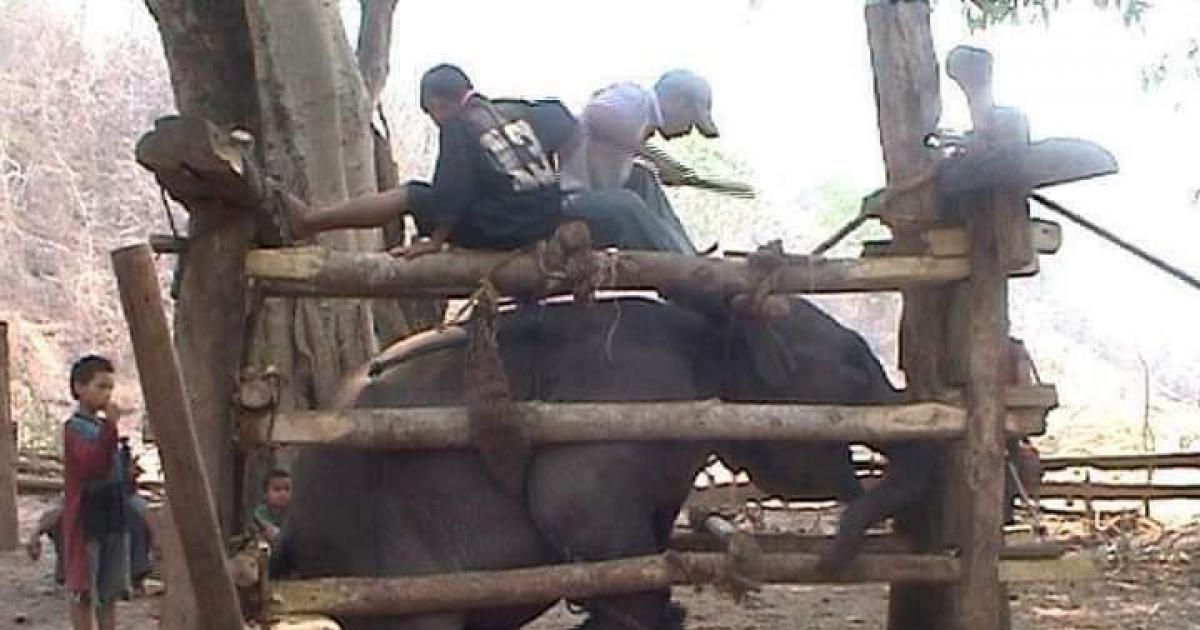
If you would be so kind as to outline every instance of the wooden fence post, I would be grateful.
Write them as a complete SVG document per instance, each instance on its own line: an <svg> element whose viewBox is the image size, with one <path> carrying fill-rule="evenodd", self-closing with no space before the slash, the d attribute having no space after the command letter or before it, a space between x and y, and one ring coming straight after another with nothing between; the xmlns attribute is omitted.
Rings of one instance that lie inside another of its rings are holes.
<svg viewBox="0 0 1200 630"><path fill-rule="evenodd" d="M8 332L8 324L0 321L0 551L11 551L16 549L19 541L18 525L16 477L17 473L16 436L11 410Z"/></svg>
<svg viewBox="0 0 1200 630"><path fill-rule="evenodd" d="M201 457L184 381L161 303L161 294L149 244L141 244L113 251L112 258L123 308L131 337L148 416L155 429L164 469L168 497L176 512L185 507L188 516L174 520L183 548L183 555L199 611L204 611L204 627L218 630L242 630L243 626L236 590L226 568L223 542L208 474Z"/></svg>
<svg viewBox="0 0 1200 630"><path fill-rule="evenodd" d="M1005 384L1003 368L1008 350L1008 283L1004 205L1011 203L1006 191L996 189L986 196L989 203L968 212L966 218L971 240L971 276L966 285L967 346L957 350L967 355L966 385L968 417L965 443L962 447L963 470L961 503L957 511L961 520L957 528L961 543L962 579L958 589L956 627L961 630L1002 630L1009 626L1007 593L999 578L999 555L1003 540L1003 510L1005 451L1003 388Z"/></svg>
<svg viewBox="0 0 1200 630"><path fill-rule="evenodd" d="M908 192L890 197L879 217L893 230L893 243L901 251L920 246L920 230L936 220L936 192L931 170L935 156L923 146L926 135L935 131L941 114L940 77L932 39L929 4L922 2L895 3L880 1L866 4L865 16L872 63L880 139L888 187ZM945 386L944 372L948 357L946 325L950 290L942 288L904 290L900 337L900 366L905 374L907 391L916 399L936 396ZM948 630L953 622L953 585L942 583L895 583L889 589L888 630ZM953 499L949 473L952 458L944 457L942 480L925 503L928 508L897 516L895 525L898 531L912 539L918 551L936 551L945 548L948 505Z"/></svg>

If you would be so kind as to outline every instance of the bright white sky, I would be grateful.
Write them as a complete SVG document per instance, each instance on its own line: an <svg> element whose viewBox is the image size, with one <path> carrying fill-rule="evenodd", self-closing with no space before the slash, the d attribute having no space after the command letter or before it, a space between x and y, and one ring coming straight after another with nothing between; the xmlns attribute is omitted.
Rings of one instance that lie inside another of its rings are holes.
<svg viewBox="0 0 1200 630"><path fill-rule="evenodd" d="M883 181L861 2L838 0L442 0L401 3L397 11L390 89L398 102L413 101L413 82L424 68L444 60L464 66L482 92L498 96L556 96L578 106L592 90L618 80L650 82L663 70L684 65L711 79L715 94L715 115L723 131L722 148L748 162L765 196L783 200L835 178L869 190ZM1141 67L1200 32L1200 1L1157 1L1140 28L1125 28L1116 13L1093 11L1088 0L1076 0L1045 27L998 27L976 37L966 31L958 0L940 0L933 19L940 59L954 44L971 43L994 51L997 101L1025 109L1036 137L1071 136L1097 141L1117 155L1123 173L1107 179L1048 191L1051 196L1200 276L1200 208L1190 201L1190 192L1200 186L1200 77L1149 94L1140 88ZM1043 261L1044 273L1031 284L1061 297L1062 316L1084 318L1131 349L1156 354L1172 351L1195 366L1200 356L1200 337L1194 329L1200 294L1068 225L1063 251ZM90 0L87 21L99 32L153 28L140 2L128 0L124 11L116 11L114 0ZM963 126L966 118L961 98L947 80L945 126ZM805 208L774 205L762 209L788 221ZM348 22L356 20L357 2L344 2ZM1027 316L1017 304L1015 321L1019 329Z"/></svg>

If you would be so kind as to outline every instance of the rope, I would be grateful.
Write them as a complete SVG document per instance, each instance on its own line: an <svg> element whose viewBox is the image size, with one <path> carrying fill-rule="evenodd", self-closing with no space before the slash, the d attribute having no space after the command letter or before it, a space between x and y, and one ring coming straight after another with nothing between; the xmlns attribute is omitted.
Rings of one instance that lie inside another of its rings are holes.
<svg viewBox="0 0 1200 630"><path fill-rule="evenodd" d="M1043 206L1065 217L1071 221L1119 247L1166 273L1196 289L1200 289L1200 279L1134 245L1111 232L1039 193L1033 192L1028 196Z"/></svg>
<svg viewBox="0 0 1200 630"><path fill-rule="evenodd" d="M859 215L839 228L835 233L819 244L810 252L810 256L821 256L831 249L856 230L870 217L865 213Z"/></svg>
<svg viewBox="0 0 1200 630"><path fill-rule="evenodd" d="M1041 522L1041 514L1039 505L1028 493L1021 480L1018 472L1014 463L1009 459L1006 463L1008 470L1014 481L1019 494L1026 506L1030 511L1034 532L1039 542L1043 541L1043 530Z"/></svg>
<svg viewBox="0 0 1200 630"><path fill-rule="evenodd" d="M159 187L160 197L162 205L171 233L174 238L179 239L180 235L173 215L171 211L169 201L165 187L160 184Z"/></svg>
<svg viewBox="0 0 1200 630"><path fill-rule="evenodd" d="M767 306L778 284L778 280L786 266L786 260L781 241L773 240L747 256L747 265L752 275L758 275L750 292L737 294L731 298L730 303L734 310L744 317L755 319L771 319L775 315L768 310Z"/></svg>
<svg viewBox="0 0 1200 630"><path fill-rule="evenodd" d="M266 440L268 451L268 468L275 468L279 446L275 443L274 436L280 400L281 383L281 378L279 374L271 369L260 376L270 384L270 400Z"/></svg>
<svg viewBox="0 0 1200 630"><path fill-rule="evenodd" d="M490 474L502 489L512 496L520 497L524 490L526 468L533 448L523 430L518 412L511 398L509 383L497 341L496 318L498 314L497 294L490 280L484 277L479 288L472 297L475 303L473 314L475 329L467 348L465 372L465 399L469 419L472 442L480 453Z"/></svg>
<svg viewBox="0 0 1200 630"><path fill-rule="evenodd" d="M618 263L617 257L607 253L603 258L603 262L597 266L597 278L594 284L600 286L615 285L618 273L617 269ZM604 348L606 359L610 362L614 361L612 350L615 338L622 317L621 298L611 300L614 308L614 317L606 332Z"/></svg>

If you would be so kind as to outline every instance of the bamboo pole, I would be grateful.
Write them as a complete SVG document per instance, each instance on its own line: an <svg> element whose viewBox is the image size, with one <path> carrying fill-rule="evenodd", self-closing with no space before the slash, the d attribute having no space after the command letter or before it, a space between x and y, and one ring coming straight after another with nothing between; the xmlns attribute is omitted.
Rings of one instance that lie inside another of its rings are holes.
<svg viewBox="0 0 1200 630"><path fill-rule="evenodd" d="M0 322L0 551L11 551L17 548L19 540L17 501L17 478L16 433L11 410L10 383L10 359L7 322Z"/></svg>
<svg viewBox="0 0 1200 630"><path fill-rule="evenodd" d="M275 294L338 297L400 297L418 294L441 294L461 297L474 293L483 277L489 277L498 290L506 294L543 295L571 290L566 281L548 277L540 268L536 254L464 250L430 255L412 260L399 259L384 253L358 253L313 247L294 248L250 251L246 259L246 275L262 284L267 291ZM964 257L895 256L883 258L845 259L806 258L801 261L790 260L774 278L770 287L775 293L819 293L894 290L910 286L935 285L964 279L968 272ZM592 252L598 269L612 271L601 275L599 289L656 289L677 295L727 297L756 290L763 277L743 260L726 260L666 253L637 251L612 253Z"/></svg>
<svg viewBox="0 0 1200 630"><path fill-rule="evenodd" d="M873 443L919 439L952 439L963 435L966 419L962 409L941 403L926 402L899 405L847 406L728 403L713 401L611 403L517 403L517 409L527 437L536 444L552 444L596 441L731 440L852 441ZM249 416L242 421L240 437L243 448L268 444L321 445L388 450L464 449L472 446L468 415L463 407L426 407L422 408L354 409L339 411L305 411ZM1016 416L1008 429L1021 436L1033 428Z"/></svg>
<svg viewBox="0 0 1200 630"><path fill-rule="evenodd" d="M187 506L187 517L175 520L183 550L183 554L199 610L204 611L206 628L221 630L242 630L243 626L236 591L226 571L222 540L212 490L200 451L185 385L162 307L158 281L150 247L145 243L113 251L112 258L123 308L129 329L149 420L154 427L164 467L168 493L174 506Z"/></svg>

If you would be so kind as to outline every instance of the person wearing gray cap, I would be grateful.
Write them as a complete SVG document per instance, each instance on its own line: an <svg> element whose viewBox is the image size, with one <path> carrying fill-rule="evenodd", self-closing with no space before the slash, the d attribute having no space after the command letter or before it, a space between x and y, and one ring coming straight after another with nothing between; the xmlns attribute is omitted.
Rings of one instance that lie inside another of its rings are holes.
<svg viewBox="0 0 1200 630"><path fill-rule="evenodd" d="M572 215L572 199L584 191L631 190L644 201L651 215L670 226L681 242L681 250L694 254L696 250L658 183L675 185L683 183L693 172L661 152L648 147L645 142L656 134L668 140L689 134L694 129L707 138L718 137L719 131L712 117L712 92L708 82L691 71L681 69L665 72L651 90L632 83L618 83L596 92L582 111L576 131L560 152L561 185L568 198L564 209ZM634 163L646 161L657 171L657 176L640 164Z"/></svg>
<svg viewBox="0 0 1200 630"><path fill-rule="evenodd" d="M644 155L644 143L656 133L667 139L681 137L696 129L705 137L714 138L720 134L711 114L712 100L711 89L707 81L688 70L673 70L662 75L652 90L630 83L618 83L596 92L582 111L574 146L564 151L562 166L562 184L565 191L606 189L624 187L631 173L635 156L645 157L657 167L665 184L676 183L678 165L660 163L661 156Z"/></svg>

